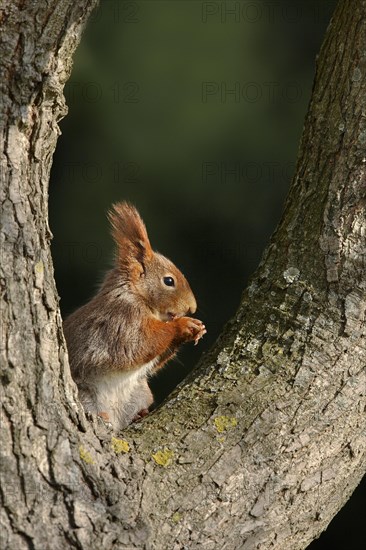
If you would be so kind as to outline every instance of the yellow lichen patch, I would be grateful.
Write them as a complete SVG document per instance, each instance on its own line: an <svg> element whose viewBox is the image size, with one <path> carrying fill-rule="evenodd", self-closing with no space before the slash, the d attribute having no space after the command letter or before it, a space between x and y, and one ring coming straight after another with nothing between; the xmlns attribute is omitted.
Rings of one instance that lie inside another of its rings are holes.
<svg viewBox="0 0 366 550"><path fill-rule="evenodd" d="M178 511L174 513L171 519L172 519L172 522L176 524L180 522L181 518L181 515Z"/></svg>
<svg viewBox="0 0 366 550"><path fill-rule="evenodd" d="M79 449L79 453L81 460L88 464L94 464L94 461L91 455L88 451L85 450L83 446L80 446Z"/></svg>
<svg viewBox="0 0 366 550"><path fill-rule="evenodd" d="M173 455L174 457L174 453L173 451L166 448L163 449L165 450L160 450L156 452L157 453L151 455L155 462L159 465L163 467L167 467L172 461Z"/></svg>
<svg viewBox="0 0 366 550"><path fill-rule="evenodd" d="M273 343L265 342L262 346L262 352L263 356L267 356L271 358L275 355L277 354L279 355L283 355L283 349L278 345Z"/></svg>
<svg viewBox="0 0 366 550"><path fill-rule="evenodd" d="M128 453L130 449L130 447L127 441L113 437L112 436L111 443L112 447L115 453L118 454L122 452L124 453Z"/></svg>
<svg viewBox="0 0 366 550"><path fill-rule="evenodd" d="M215 418L214 422L216 429L219 433L222 433L229 429L233 428L237 426L237 419L234 417L223 416L219 416Z"/></svg>
<svg viewBox="0 0 366 550"><path fill-rule="evenodd" d="M42 261L40 261L35 264L35 270L37 274L42 274L44 270L44 265Z"/></svg>

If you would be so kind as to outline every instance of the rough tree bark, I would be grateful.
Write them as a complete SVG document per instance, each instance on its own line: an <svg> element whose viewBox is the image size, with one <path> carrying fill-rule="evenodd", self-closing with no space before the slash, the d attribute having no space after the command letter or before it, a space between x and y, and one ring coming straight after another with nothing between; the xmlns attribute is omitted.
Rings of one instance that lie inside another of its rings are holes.
<svg viewBox="0 0 366 550"><path fill-rule="evenodd" d="M49 246L50 235L47 219L47 189L52 156L59 132L57 122L65 113L62 88L70 72L71 58L95 0L50 0L46 3L5 0L2 13L1 181L2 246L1 259L2 320L1 517L2 549L114 548L189 549L304 549L326 526L352 493L366 469L365 373L366 357L365 332L366 283L365 254L366 146L366 1L340 1L318 59L315 84L300 149L297 170L281 222L247 291L236 315L198 369L154 415L114 438L104 427L86 422L68 368Z"/></svg>

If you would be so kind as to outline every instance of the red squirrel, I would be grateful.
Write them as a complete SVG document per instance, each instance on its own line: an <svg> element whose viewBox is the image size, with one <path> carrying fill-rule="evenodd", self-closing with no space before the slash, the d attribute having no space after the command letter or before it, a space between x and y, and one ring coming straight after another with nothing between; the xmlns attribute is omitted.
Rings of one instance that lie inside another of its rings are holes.
<svg viewBox="0 0 366 550"><path fill-rule="evenodd" d="M117 430L124 428L134 420L146 414L154 400L146 379L173 357L182 343L190 341L197 342L207 332L204 323L188 316L195 313L197 307L195 298L185 277L172 262L160 254L152 250L145 225L135 207L125 201L114 205L108 215L117 249L114 268L107 273L97 294L87 303L78 309L65 320L64 327L72 375L78 387L80 399L86 411L100 416Z"/></svg>

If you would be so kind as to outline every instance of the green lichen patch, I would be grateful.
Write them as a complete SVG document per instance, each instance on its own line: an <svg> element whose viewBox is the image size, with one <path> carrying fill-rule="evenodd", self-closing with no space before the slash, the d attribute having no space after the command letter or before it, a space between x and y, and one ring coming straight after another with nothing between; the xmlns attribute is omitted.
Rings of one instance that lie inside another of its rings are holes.
<svg viewBox="0 0 366 550"><path fill-rule="evenodd" d="M163 467L166 467L170 465L174 456L174 452L167 448L162 449L164 450L160 450L156 452L157 453L151 455L153 459L156 463L157 464Z"/></svg>
<svg viewBox="0 0 366 550"><path fill-rule="evenodd" d="M171 518L173 523L178 524L181 520L182 518L181 513L178 512L178 511L173 514L172 518Z"/></svg>
<svg viewBox="0 0 366 550"><path fill-rule="evenodd" d="M125 440L120 439L113 437L112 436L111 443L113 451L117 454L121 453L128 453L130 449L129 443Z"/></svg>
<svg viewBox="0 0 366 550"><path fill-rule="evenodd" d="M85 450L83 446L80 446L79 449L79 455L81 460L88 464L93 464L95 463L90 453L89 452Z"/></svg>
<svg viewBox="0 0 366 550"><path fill-rule="evenodd" d="M218 432L219 433L223 433L228 430L236 427L237 425L237 419L234 417L223 416L219 416L215 418L214 423L215 427Z"/></svg>

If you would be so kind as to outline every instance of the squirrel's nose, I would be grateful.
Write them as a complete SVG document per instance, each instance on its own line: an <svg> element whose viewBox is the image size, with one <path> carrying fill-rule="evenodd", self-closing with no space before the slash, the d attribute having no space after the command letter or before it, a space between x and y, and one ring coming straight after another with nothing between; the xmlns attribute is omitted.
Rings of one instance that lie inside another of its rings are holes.
<svg viewBox="0 0 366 550"><path fill-rule="evenodd" d="M197 304L193 295L193 293L188 302L188 308L187 315L191 315L195 313L197 309Z"/></svg>

